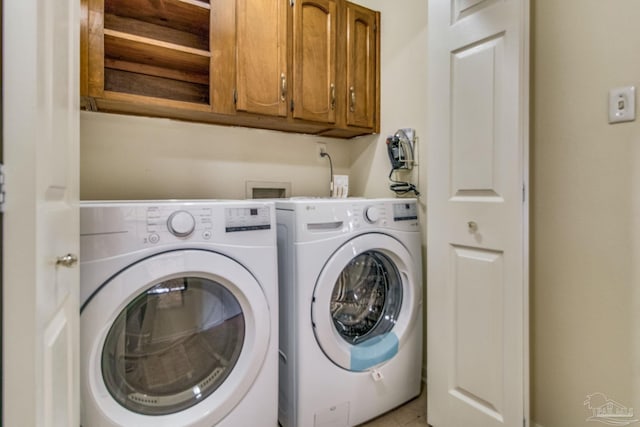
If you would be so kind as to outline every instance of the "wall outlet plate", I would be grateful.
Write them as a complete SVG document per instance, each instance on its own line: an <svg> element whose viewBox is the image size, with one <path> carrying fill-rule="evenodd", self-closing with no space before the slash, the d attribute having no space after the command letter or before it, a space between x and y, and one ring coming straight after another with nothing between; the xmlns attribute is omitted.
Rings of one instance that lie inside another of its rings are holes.
<svg viewBox="0 0 640 427"><path fill-rule="evenodd" d="M609 91L609 123L627 122L635 120L635 86L628 86L613 89Z"/></svg>

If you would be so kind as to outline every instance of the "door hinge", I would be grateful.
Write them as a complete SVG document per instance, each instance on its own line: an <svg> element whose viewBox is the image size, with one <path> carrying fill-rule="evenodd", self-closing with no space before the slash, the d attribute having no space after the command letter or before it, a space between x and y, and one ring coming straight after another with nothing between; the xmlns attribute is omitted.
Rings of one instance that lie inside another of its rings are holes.
<svg viewBox="0 0 640 427"><path fill-rule="evenodd" d="M293 7L294 7L295 1L294 0L290 0L290 6Z"/></svg>
<svg viewBox="0 0 640 427"><path fill-rule="evenodd" d="M290 111L293 112L294 110L294 102L295 101L291 100L290 107Z"/></svg>
<svg viewBox="0 0 640 427"><path fill-rule="evenodd" d="M526 186L523 182L522 187L522 202L524 203L526 200Z"/></svg>
<svg viewBox="0 0 640 427"><path fill-rule="evenodd" d="M5 170L4 166L1 162L0 165L0 212L4 212L5 204Z"/></svg>
<svg viewBox="0 0 640 427"><path fill-rule="evenodd" d="M233 101L234 105L237 105L238 96L237 91L237 89L234 89L233 92Z"/></svg>

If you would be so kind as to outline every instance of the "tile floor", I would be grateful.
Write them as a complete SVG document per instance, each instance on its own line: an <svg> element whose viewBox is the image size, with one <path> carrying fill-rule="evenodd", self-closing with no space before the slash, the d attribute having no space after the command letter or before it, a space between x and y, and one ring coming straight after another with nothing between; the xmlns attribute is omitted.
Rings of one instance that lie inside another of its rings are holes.
<svg viewBox="0 0 640 427"><path fill-rule="evenodd" d="M366 423L360 425L359 427L428 427L426 415L427 409L427 404L426 387L419 396L400 407Z"/></svg>

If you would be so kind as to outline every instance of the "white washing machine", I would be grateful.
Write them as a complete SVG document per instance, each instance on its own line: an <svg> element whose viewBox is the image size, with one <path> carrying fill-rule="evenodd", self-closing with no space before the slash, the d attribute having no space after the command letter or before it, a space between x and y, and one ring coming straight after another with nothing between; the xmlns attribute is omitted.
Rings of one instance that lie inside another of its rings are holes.
<svg viewBox="0 0 640 427"><path fill-rule="evenodd" d="M275 212L273 202L239 201L146 201L142 202L82 202L81 207L81 421L84 427L202 427L277 426L278 317Z"/></svg>
<svg viewBox="0 0 640 427"><path fill-rule="evenodd" d="M279 421L283 427L346 427L361 424L419 395L421 384L422 320L421 240L416 201L412 199L294 199L276 202L278 230L278 263L280 287L280 346Z"/></svg>

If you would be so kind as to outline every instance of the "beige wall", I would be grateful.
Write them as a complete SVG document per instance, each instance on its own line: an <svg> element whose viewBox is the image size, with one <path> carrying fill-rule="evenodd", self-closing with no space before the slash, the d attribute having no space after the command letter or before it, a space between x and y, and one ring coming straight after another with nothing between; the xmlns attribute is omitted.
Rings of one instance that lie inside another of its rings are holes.
<svg viewBox="0 0 640 427"><path fill-rule="evenodd" d="M334 173L347 174L350 169L349 142L280 132L233 127L225 127L168 120L97 113L81 113L81 199L126 199L207 198L245 198L246 181L286 182L291 185L291 195L327 196L329 192L330 162L318 157L317 142L326 143L333 162Z"/></svg>
<svg viewBox="0 0 640 427"><path fill-rule="evenodd" d="M532 23L533 100L532 109L532 276L531 287L532 309L532 416L543 427L566 427L595 425L585 420L591 413L582 405L589 393L601 392L617 402L640 411L639 295L640 195L640 122L611 125L607 124L607 98L609 89L630 84L640 88L640 33L638 26L640 3L636 0L532 0Z"/></svg>

